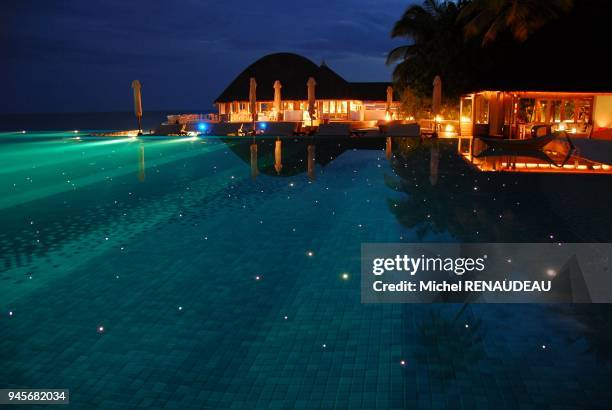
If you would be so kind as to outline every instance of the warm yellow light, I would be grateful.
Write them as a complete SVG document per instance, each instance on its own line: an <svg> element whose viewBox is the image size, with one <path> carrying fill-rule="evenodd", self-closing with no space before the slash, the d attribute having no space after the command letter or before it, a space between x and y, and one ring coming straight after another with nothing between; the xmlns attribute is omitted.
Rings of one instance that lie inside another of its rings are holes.
<svg viewBox="0 0 612 410"><path fill-rule="evenodd" d="M463 116L460 118L460 122L467 122L465 123L471 122L471 118L466 116Z"/></svg>
<svg viewBox="0 0 612 410"><path fill-rule="evenodd" d="M444 118L440 115L436 115L435 117L435 121L439 122L443 121Z"/></svg>
<svg viewBox="0 0 612 410"><path fill-rule="evenodd" d="M573 134L577 133L577 130L574 126L571 130L571 133L575 133Z"/></svg>
<svg viewBox="0 0 612 410"><path fill-rule="evenodd" d="M449 133L455 132L455 129L453 125L449 124L447 124L445 128L445 130L448 134Z"/></svg>
<svg viewBox="0 0 612 410"><path fill-rule="evenodd" d="M567 128L565 123L559 123L558 128L559 131L565 131L566 129Z"/></svg>
<svg viewBox="0 0 612 410"><path fill-rule="evenodd" d="M385 121L388 122L391 120L391 117L388 111L385 116Z"/></svg>

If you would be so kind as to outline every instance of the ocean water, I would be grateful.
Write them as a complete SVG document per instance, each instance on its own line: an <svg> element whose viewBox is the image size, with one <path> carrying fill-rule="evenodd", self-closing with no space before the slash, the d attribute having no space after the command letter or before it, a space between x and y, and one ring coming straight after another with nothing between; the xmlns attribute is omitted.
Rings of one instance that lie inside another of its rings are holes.
<svg viewBox="0 0 612 410"><path fill-rule="evenodd" d="M102 139L62 132L1 133L0 139L0 387L71 389L71 408L222 408L481 409L611 408L612 394L606 387L612 380L612 309L606 305L365 305L360 302L360 245L365 242L455 242L460 241L609 242L609 175L481 174L458 156L455 141L422 142L417 139L394 139L388 152L384 140L265 138L130 138Z"/></svg>
<svg viewBox="0 0 612 410"><path fill-rule="evenodd" d="M48 131L50 130L62 132L77 130L97 130L102 131L134 129L138 128L137 120L133 112L81 112L77 113L35 113L13 114L0 114L0 132L39 131ZM151 111L149 112L144 112L142 120L143 129L153 129L166 120L166 114L180 113L180 111L174 112Z"/></svg>

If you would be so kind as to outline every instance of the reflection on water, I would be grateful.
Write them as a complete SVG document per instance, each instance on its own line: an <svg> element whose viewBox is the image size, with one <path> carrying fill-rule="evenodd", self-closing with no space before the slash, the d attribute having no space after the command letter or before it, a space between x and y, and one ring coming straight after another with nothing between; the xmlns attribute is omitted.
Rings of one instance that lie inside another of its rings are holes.
<svg viewBox="0 0 612 410"><path fill-rule="evenodd" d="M312 144L309 144L307 148L308 152L307 165L307 171L308 177L310 181L314 181L315 179L315 145L311 143Z"/></svg>
<svg viewBox="0 0 612 410"><path fill-rule="evenodd" d="M474 317L469 310L467 304L463 304L451 318L437 310L432 309L420 319L418 326L417 340L423 349L418 351L415 356L419 362L426 363L435 358L437 366L432 366L430 375L442 388L446 388L449 382L453 380L461 380L473 367L478 365L479 361L485 358L484 339L486 332L482 320Z"/></svg>
<svg viewBox="0 0 612 410"><path fill-rule="evenodd" d="M175 390L206 408L230 407L233 400L253 394L253 407L268 400L259 391L282 393L289 382L300 397L310 397L322 380L316 372L289 371L281 384L267 377L260 389L251 389L266 375L309 366L321 370L328 387L316 406L367 408L403 408L486 393L494 398L482 406L501 407L495 398L509 395L515 403L541 407L548 400L560 400L570 408L580 408L580 401L604 403L611 393L597 393L610 377L610 310L608 306L560 307L553 316L548 306L448 305L362 305L359 301L359 251L361 243L408 241L608 242L612 240L608 175L482 172L457 154L457 143L451 140L323 138L150 139L88 140L59 140L6 145L0 151L0 184L0 309L14 309L17 315L0 325L0 338L9 354L0 367L0 378L21 385L61 384L75 389L75 403L86 400L74 384L86 374L95 381L112 374L117 383L100 385L91 390L106 403L127 403L135 393L154 396L159 385ZM90 366L89 362L64 366L62 351L105 366ZM149 383L130 384L145 362ZM498 380L509 380L523 387L515 394ZM118 355L116 346L140 346ZM108 330L102 335L95 331L101 321ZM375 388L377 393L366 400L362 393ZM579 388L558 390L565 383ZM223 403L209 397L228 397ZM201 391L212 392L202 400ZM461 403L470 408L479 403ZM192 389L194 379L202 383Z"/></svg>
<svg viewBox="0 0 612 410"><path fill-rule="evenodd" d="M138 171L138 178L140 182L144 182L145 180L145 151L144 144L141 144L139 148L139 152Z"/></svg>
<svg viewBox="0 0 612 410"><path fill-rule="evenodd" d="M278 175L281 171L283 166L282 163L282 142L279 137L275 142L275 148L274 153L275 159L275 163L274 167Z"/></svg>
<svg viewBox="0 0 612 410"><path fill-rule="evenodd" d="M519 156L499 152L489 155L482 142L470 141L470 151L464 152L463 141L410 138L344 139L330 138L256 139L256 141L229 139L224 140L239 157L251 164L251 176L255 176L260 172L271 177L304 174L309 181L315 181L317 165L322 169L348 150L382 150L389 161L393 173L385 176L385 184L393 190L406 196L392 196L389 200L390 211L401 225L416 231L420 240L432 235L448 235L458 241L531 241L535 242L576 241L602 241L611 236L599 221L609 219L611 214L607 211L608 181L606 175L584 175L606 173L610 166L595 163L573 155L568 156L561 141L552 143L546 152L534 153L524 152ZM500 169L501 164L513 163L509 170L532 169L532 165L526 166L524 157L540 163L536 169L540 172L528 175L521 173L481 173L483 169ZM547 169L559 169L563 172L542 172L546 169L541 164L546 164ZM569 172L575 170L582 171L585 162L590 172ZM597 192L598 201L584 200L593 196ZM567 158L560 168L555 161ZM544 161L545 155L552 158L550 163Z"/></svg>
<svg viewBox="0 0 612 410"><path fill-rule="evenodd" d="M437 140L433 140L431 143L430 152L430 177L429 179L432 186L436 185L438 180L439 153L439 146Z"/></svg>
<svg viewBox="0 0 612 410"><path fill-rule="evenodd" d="M256 179L259 174L258 163L258 159L257 157L258 153L257 144L253 142L250 146L250 161L251 177L252 179Z"/></svg>
<svg viewBox="0 0 612 410"><path fill-rule="evenodd" d="M562 174L546 173L531 174L513 173L483 173L469 162L461 160L457 154L455 143L448 141L399 139L394 143L397 147L391 164L396 176L386 177L386 185L404 196L389 198L390 210L403 226L416 230L421 240L431 235L448 234L457 241L514 241L551 242L560 241L595 242L609 240L612 234L602 227L602 221L610 222L610 214L607 209L611 193L606 187L610 183L607 175Z"/></svg>
<svg viewBox="0 0 612 410"><path fill-rule="evenodd" d="M561 138L557 138L545 146L542 150L530 149L507 149L492 148L478 138L459 138L458 143L458 151L464 159L481 171L525 172L538 173L566 173L589 174L607 174L612 173L612 166L594 161L579 155L575 150L571 141Z"/></svg>
<svg viewBox="0 0 612 410"><path fill-rule="evenodd" d="M325 167L343 153L350 150L385 150L385 142L390 148L391 144L390 139L386 142L384 138L359 139L355 138L302 138L278 138L274 139L266 138L247 139L227 138L222 139L234 153L244 161L251 165L251 175L256 167L260 173L270 176L279 176L284 177L303 174L311 181L316 180L316 166Z"/></svg>

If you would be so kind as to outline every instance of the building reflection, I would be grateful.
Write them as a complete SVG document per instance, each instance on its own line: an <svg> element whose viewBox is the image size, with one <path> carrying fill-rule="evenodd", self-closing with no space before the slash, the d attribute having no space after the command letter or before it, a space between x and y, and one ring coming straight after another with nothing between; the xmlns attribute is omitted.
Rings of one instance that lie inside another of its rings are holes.
<svg viewBox="0 0 612 410"><path fill-rule="evenodd" d="M608 200L588 201L594 185L605 184L606 175L562 174L555 173L483 172L476 166L457 155L457 143L449 140L441 140L395 139L394 144L394 153L391 164L396 176L385 179L386 184L400 195L390 196L389 208L401 225L414 231L419 240L438 235L449 236L457 240L469 242L477 241L540 242L560 241L565 242L603 241L610 236L598 223L596 215L605 215Z"/></svg>
<svg viewBox="0 0 612 410"><path fill-rule="evenodd" d="M607 174L612 173L612 166L594 161L576 154L571 141L560 138L554 140L541 150L531 149L510 150L506 149L495 149L488 147L486 143L479 139L470 137L471 138L459 138L458 143L458 153L468 162L481 171L487 172L500 171L505 172L550 173L599 174Z"/></svg>
<svg viewBox="0 0 612 410"><path fill-rule="evenodd" d="M221 139L239 158L250 164L252 178L262 174L273 177L287 177L302 174L311 181L316 180L317 167L323 169L343 153L349 150L368 150L379 151L385 148L385 138L360 139L352 138L339 138L327 137L323 139L301 137L297 138L273 138L239 139L230 137Z"/></svg>

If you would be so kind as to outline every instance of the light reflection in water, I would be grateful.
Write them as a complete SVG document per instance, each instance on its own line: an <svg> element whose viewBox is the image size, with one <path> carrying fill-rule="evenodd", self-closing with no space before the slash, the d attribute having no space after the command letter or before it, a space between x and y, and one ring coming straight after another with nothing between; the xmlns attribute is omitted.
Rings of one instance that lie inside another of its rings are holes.
<svg viewBox="0 0 612 410"><path fill-rule="evenodd" d="M307 170L308 178L311 182L315 180L315 145L313 144L309 144L307 148L308 153L307 164Z"/></svg>
<svg viewBox="0 0 612 410"><path fill-rule="evenodd" d="M257 145L254 141L250 146L250 161L251 177L252 179L256 179L259 174L258 163L257 153L258 153Z"/></svg>
<svg viewBox="0 0 612 410"><path fill-rule="evenodd" d="M138 178L140 182L144 182L145 180L145 151L144 146L142 143L139 148L139 152L138 171Z"/></svg>
<svg viewBox="0 0 612 410"><path fill-rule="evenodd" d="M557 173L598 174L612 174L612 166L591 160L576 153L572 143L560 138L555 139L540 150L532 149L503 149L491 148L479 138L459 138L458 143L458 153L469 163L473 165L480 171L489 172L497 171L506 172Z"/></svg>
<svg viewBox="0 0 612 410"><path fill-rule="evenodd" d="M279 173L280 175L283 166L282 163L282 142L279 137L275 142L275 149L274 153L275 157L275 169L278 175Z"/></svg>

